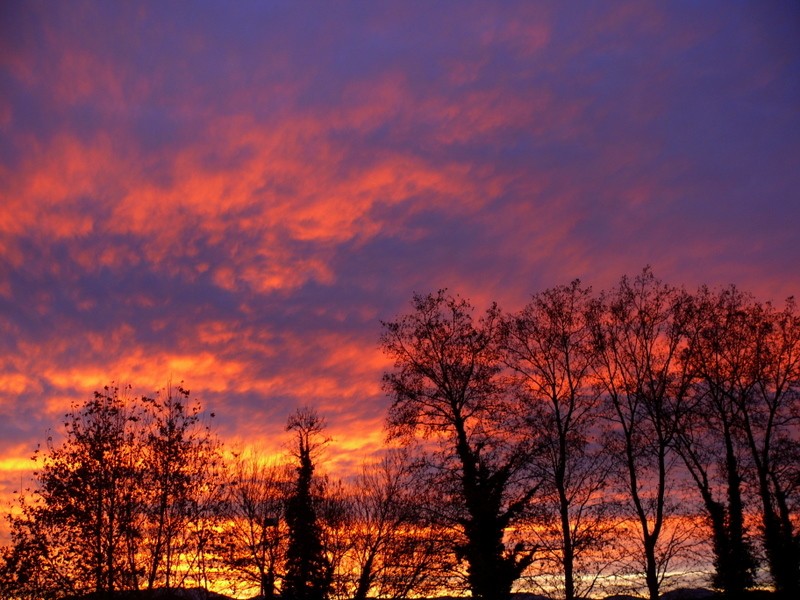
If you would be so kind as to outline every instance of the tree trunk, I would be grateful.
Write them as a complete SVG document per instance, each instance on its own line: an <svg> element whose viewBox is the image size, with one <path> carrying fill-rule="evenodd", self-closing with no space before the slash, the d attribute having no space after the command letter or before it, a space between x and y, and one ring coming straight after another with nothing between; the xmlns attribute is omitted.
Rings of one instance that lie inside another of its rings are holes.
<svg viewBox="0 0 800 600"><path fill-rule="evenodd" d="M657 538L653 536L646 536L644 540L646 567L646 582L649 596L649 600L659 600L659 585L655 549Z"/></svg>
<svg viewBox="0 0 800 600"><path fill-rule="evenodd" d="M776 590L783 592L785 598L800 598L800 539L795 535L785 495L775 481L774 497L778 510L775 520L777 525L778 541L780 549L780 557L781 581L780 588L776 580Z"/></svg>
<svg viewBox="0 0 800 600"><path fill-rule="evenodd" d="M560 505L560 513L563 544L563 556L564 586L565 600L574 600L575 596L574 579L574 552L570 527L569 510L569 502L564 489L563 480L558 482L558 489Z"/></svg>
<svg viewBox="0 0 800 600"><path fill-rule="evenodd" d="M741 494L741 478L739 474L738 463L733 446L732 435L727 424L725 424L726 464L728 503L727 538L728 544L728 568L723 585L723 589L729 596L734 597L740 596L745 590L753 586L754 582L753 574L755 567L755 562L751 554L744 535L744 512Z"/></svg>
<svg viewBox="0 0 800 600"><path fill-rule="evenodd" d="M352 600L366 600L373 579L372 571L374 554L370 553L360 572L357 587Z"/></svg>
<svg viewBox="0 0 800 600"><path fill-rule="evenodd" d="M473 597L477 600L509 600L511 596L511 587L518 575L514 571L514 557L504 557L503 528L499 518L500 506L496 490L484 477L479 466L479 458L470 447L463 421L456 419L455 426L457 434L457 450L463 469L462 483L468 516L468 520L465 524L466 545L464 553L468 563L468 579Z"/></svg>

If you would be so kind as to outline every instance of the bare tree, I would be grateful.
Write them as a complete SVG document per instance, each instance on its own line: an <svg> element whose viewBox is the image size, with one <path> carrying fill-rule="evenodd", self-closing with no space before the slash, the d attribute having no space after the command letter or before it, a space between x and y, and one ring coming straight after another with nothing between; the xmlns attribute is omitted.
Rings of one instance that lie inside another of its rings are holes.
<svg viewBox="0 0 800 600"><path fill-rule="evenodd" d="M536 490L529 471L532 454L530 437L524 432L512 399L498 379L501 369L498 343L499 310L493 306L478 320L473 319L470 303L442 292L424 296L414 295L413 312L385 324L381 342L385 353L395 360L394 369L384 375L384 387L393 399L388 421L390 432L409 441L421 436L428 448L424 451L436 479L444 506L450 493L453 523L464 540L455 545L455 552L467 562L467 581L474 598L504 600L510 597L511 587L533 560L533 550L522 542L509 548L504 542L505 530L520 519Z"/></svg>
<svg viewBox="0 0 800 600"><path fill-rule="evenodd" d="M559 564L564 597L568 600L589 595L596 578L589 577L578 579L576 571L583 555L598 550L606 540L610 525L608 503L603 501L609 457L598 441L600 392L593 382L596 361L592 341L592 331L587 317L591 304L591 289L581 288L578 280L569 285L557 287L535 295L525 309L505 319L503 342L505 360L514 373L515 381L522 391L528 424L543 450L537 462L545 483L537 503L541 517L534 528L543 554ZM586 581L585 587L577 588L576 581Z"/></svg>
<svg viewBox="0 0 800 600"><path fill-rule="evenodd" d="M410 594L422 595L441 591L444 573L448 570L448 559L445 544L436 536L437 528L426 518L424 505L415 494L415 468L404 450L391 450L383 456L379 462L364 464L361 472L355 480L343 489L346 496L338 501L344 509L344 518L339 519L339 527L331 533L339 539L345 550L336 564L335 585L337 597L355 600L365 600L369 597L401 599L408 598Z"/></svg>
<svg viewBox="0 0 800 600"><path fill-rule="evenodd" d="M147 589L160 585L167 588L180 586L190 573L202 569L204 557L202 547L208 540L208 527L219 492L220 482L213 477L220 459L219 443L204 420L202 406L196 401L190 404L190 391L181 385L174 388L170 384L154 398L141 397L148 414L142 449L146 466L143 472L142 488L146 490L148 515L144 524L142 549Z"/></svg>
<svg viewBox="0 0 800 600"><path fill-rule="evenodd" d="M283 519L290 490L289 472L281 465L267 463L253 455L238 455L229 468L229 479L224 513L223 531L220 537L221 547L218 551L227 567L238 577L244 579L248 587L255 585L263 598L273 598L276 594L276 586L285 557L285 545L287 533Z"/></svg>
<svg viewBox="0 0 800 600"><path fill-rule="evenodd" d="M715 570L714 585L733 597L737 597L754 584L756 564L746 529L742 484L744 476L741 455L744 449L740 432L742 396L747 397L752 394L755 383L752 373L753 349L750 310L754 300L732 287L717 293L702 287L695 296L693 315L689 323L689 336L692 346L682 357L697 380L694 386L694 403L681 422L675 446L701 496L711 530Z"/></svg>
<svg viewBox="0 0 800 600"><path fill-rule="evenodd" d="M597 303L593 319L595 351L598 359L597 375L603 386L614 425L614 439L618 445L622 471L637 524L645 578L651 600L656 600L674 550L662 537L670 507L669 496L675 463L672 451L683 412L687 409L691 377L680 357L687 347L686 324L692 310L688 294L658 281L648 267L633 280L623 277L618 286ZM673 535L670 539L681 539Z"/></svg>
<svg viewBox="0 0 800 600"><path fill-rule="evenodd" d="M783 310L777 310L771 304L750 306L750 312L753 350L752 373L755 385L746 379L737 395L745 438L754 469L762 511L763 539L771 575L776 589L787 597L800 596L800 537L795 530L796 515L790 510L797 500L790 495L797 490L795 459L797 455L798 439L797 424L800 419L800 316L796 315L794 302L790 299Z"/></svg>

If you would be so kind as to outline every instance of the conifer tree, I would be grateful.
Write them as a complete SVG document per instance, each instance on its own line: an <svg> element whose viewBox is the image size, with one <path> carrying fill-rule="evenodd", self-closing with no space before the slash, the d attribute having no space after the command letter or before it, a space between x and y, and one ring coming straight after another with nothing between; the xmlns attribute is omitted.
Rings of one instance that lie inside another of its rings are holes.
<svg viewBox="0 0 800 600"><path fill-rule="evenodd" d="M289 530L289 544L287 549L285 574L282 592L282 597L289 600L326 600L329 596L332 574L329 560L324 551L320 526L317 517L313 492L314 454L325 442L320 436L325 424L313 409L303 408L297 410L288 420L287 431L294 431L296 435L295 456L298 460L295 489L287 504L286 519Z"/></svg>

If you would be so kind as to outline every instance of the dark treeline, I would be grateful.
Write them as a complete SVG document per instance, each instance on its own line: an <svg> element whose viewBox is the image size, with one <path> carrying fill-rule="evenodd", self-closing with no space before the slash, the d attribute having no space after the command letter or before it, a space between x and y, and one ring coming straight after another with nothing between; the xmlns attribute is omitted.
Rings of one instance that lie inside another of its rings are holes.
<svg viewBox="0 0 800 600"><path fill-rule="evenodd" d="M513 589L537 590L570 600L609 590L645 589L651 600L694 570L711 565L708 584L733 599L758 584L769 584L785 598L800 598L800 426L800 320L790 299L781 309L734 288L688 291L663 283L648 268L635 278L623 277L614 288L597 294L577 282L540 292L520 311L509 315L493 305L483 312L445 291L413 297L411 311L383 324L381 346L395 364L383 377L390 404L385 455L342 480L325 471L325 420L310 408L299 409L287 422L288 460L272 463L252 453L225 453L200 406L183 387L168 388L152 399L110 386L66 415L64 441L37 452L34 485L22 493L9 519L13 538L0 557L0 595L4 598L56 598L83 593L195 586L297 600L404 598L447 591L485 600L509 600Z"/></svg>

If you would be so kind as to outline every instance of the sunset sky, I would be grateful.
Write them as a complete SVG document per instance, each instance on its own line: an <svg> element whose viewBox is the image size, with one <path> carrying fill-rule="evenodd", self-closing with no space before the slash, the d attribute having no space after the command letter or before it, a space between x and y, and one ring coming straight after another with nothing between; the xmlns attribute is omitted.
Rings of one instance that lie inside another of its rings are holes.
<svg viewBox="0 0 800 600"><path fill-rule="evenodd" d="M521 308L531 294L577 278L599 290L650 263L660 278L689 287L735 283L765 301L800 293L800 5L796 2L250 2L5 2L0 5L0 499L20 483L35 445L59 427L66 408L111 381L131 383L143 394L181 379L216 416L218 432L226 442L280 450L287 416L299 405L313 404L329 422L332 461L355 465L383 442L382 424L388 404L379 382L389 364L378 348L380 322L408 310L411 294L446 287L483 307L494 299L506 310Z"/></svg>

